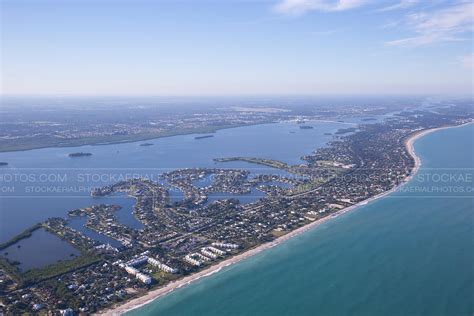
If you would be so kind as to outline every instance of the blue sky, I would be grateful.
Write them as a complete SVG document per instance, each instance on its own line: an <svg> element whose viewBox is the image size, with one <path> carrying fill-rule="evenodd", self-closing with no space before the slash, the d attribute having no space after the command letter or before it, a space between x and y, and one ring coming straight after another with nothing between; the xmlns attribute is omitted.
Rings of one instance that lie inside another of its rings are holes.
<svg viewBox="0 0 474 316"><path fill-rule="evenodd" d="M355 94L472 93L473 85L473 32L474 6L470 0L313 0L238 1L214 0L210 1L78 0L1 0L1 86L3 94L140 95L215 95L264 94Z"/></svg>

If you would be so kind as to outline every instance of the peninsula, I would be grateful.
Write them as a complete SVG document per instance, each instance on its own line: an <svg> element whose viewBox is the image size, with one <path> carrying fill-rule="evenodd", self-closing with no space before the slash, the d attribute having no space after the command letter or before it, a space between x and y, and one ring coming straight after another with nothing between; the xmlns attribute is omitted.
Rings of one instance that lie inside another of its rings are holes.
<svg viewBox="0 0 474 316"><path fill-rule="evenodd" d="M430 133L443 129L454 127L452 126L446 126L435 128L425 129L414 132L404 140L404 145L406 150L415 162L408 176L396 186L389 190L376 195L360 202L333 212L331 216L327 216L301 227L279 237L272 241L253 248L245 252L222 261L208 268L197 273L172 282L163 287L158 288L149 292L145 295L129 301L114 308L105 311L100 315L119 315L141 307L177 289L187 285L202 278L206 277L218 272L224 268L253 256L265 250L273 247L293 237L298 235L340 215L351 211L360 206L365 205L371 202L388 195L395 191L401 186L406 185L417 172L421 164L421 160L416 154L414 148L414 144L416 140Z"/></svg>
<svg viewBox="0 0 474 316"><path fill-rule="evenodd" d="M257 253L359 206L392 192L411 178L421 164L413 149L413 140L435 129L472 122L472 113L451 111L443 114L430 112L407 114L385 122L362 125L355 132L335 138L328 144L303 157L300 164L291 165L277 160L254 157L231 157L214 159L220 165L213 168L188 168L173 170L161 174L160 182L138 177L94 189L90 194L99 197L123 192L135 199L132 214L144 227L139 229L130 228L117 220L117 211L121 208L116 205L99 204L71 210L66 218L51 218L39 225L49 232L68 242L81 252L79 257L42 268L22 272L7 258L0 259L0 270L7 275L8 295L5 302L9 313L34 312L33 306L39 310L51 311L69 308L76 312L117 314L135 308L190 282ZM73 217L86 218L85 227L119 242L123 246L113 247L85 236L67 225ZM286 171L279 174L252 174L248 170L225 168L225 164L232 161L244 161ZM248 194L252 190L265 191L265 198L243 205L234 196ZM172 203L170 197L170 186L183 192L183 200ZM210 203L209 196L218 192L233 195ZM15 242L27 235L23 234L7 241L7 245L15 247ZM29 304L24 305L11 303L24 300L27 294ZM210 179L203 185L196 185L203 179Z"/></svg>

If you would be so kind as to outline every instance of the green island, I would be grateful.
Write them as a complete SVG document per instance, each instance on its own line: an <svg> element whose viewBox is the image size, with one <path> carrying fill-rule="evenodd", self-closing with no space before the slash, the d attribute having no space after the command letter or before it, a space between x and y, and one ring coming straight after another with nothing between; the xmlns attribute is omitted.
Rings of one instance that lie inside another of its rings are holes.
<svg viewBox="0 0 474 316"><path fill-rule="evenodd" d="M76 152L78 153L70 153L68 156L72 158L79 157L83 157L92 156L92 153L80 152Z"/></svg>
<svg viewBox="0 0 474 316"><path fill-rule="evenodd" d="M287 170L287 171L291 169L291 166L283 162L275 160L251 157L229 157L227 158L218 158L212 159L216 162L224 162L241 161L256 164L263 165L274 168L278 169Z"/></svg>
<svg viewBox="0 0 474 316"><path fill-rule="evenodd" d="M210 138L214 137L214 135L204 135L202 136L197 136L193 138L197 140L201 139Z"/></svg>

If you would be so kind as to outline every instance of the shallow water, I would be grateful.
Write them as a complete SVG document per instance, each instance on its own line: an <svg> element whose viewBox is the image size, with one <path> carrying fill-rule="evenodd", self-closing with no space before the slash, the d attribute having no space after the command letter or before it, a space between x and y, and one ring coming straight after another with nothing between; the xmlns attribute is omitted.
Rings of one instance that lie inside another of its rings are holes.
<svg viewBox="0 0 474 316"><path fill-rule="evenodd" d="M180 289L128 314L130 315L361 315L472 315L474 311L474 200L473 196L474 144L474 125L443 130L428 135L416 141L415 148L422 161L422 167L416 177L401 190L336 218L249 259L224 269L220 272ZM455 175L464 175L464 181L457 181ZM438 181L446 175L452 180Z"/></svg>

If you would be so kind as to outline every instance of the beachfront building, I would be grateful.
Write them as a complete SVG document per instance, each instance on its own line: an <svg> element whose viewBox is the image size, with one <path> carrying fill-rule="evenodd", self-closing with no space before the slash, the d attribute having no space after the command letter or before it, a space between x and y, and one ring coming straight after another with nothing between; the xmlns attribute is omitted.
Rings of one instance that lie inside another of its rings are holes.
<svg viewBox="0 0 474 316"><path fill-rule="evenodd" d="M193 253L185 256L184 260L189 263L196 266L201 266L203 263L203 261L208 261L212 260L208 257L207 257L200 253Z"/></svg>
<svg viewBox="0 0 474 316"><path fill-rule="evenodd" d="M142 273L137 269L131 266L125 265L127 266L124 266L125 271L131 275L135 276L137 279L146 284L151 284L152 280L149 276L143 273Z"/></svg>
<svg viewBox="0 0 474 316"><path fill-rule="evenodd" d="M143 283L147 284L151 284L152 280L149 276L143 273L139 272L136 274L136 278L143 282Z"/></svg>
<svg viewBox="0 0 474 316"><path fill-rule="evenodd" d="M131 260L125 265L130 266L134 266L142 264L147 262L148 261L148 257L146 256L141 256L141 257L134 259Z"/></svg>
<svg viewBox="0 0 474 316"><path fill-rule="evenodd" d="M139 272L136 268L129 266L125 266L125 271L130 274L134 276L136 276Z"/></svg>
<svg viewBox="0 0 474 316"><path fill-rule="evenodd" d="M214 242L213 241L212 246L213 246L226 249L238 249L239 247L239 245L230 243Z"/></svg>
<svg viewBox="0 0 474 316"><path fill-rule="evenodd" d="M184 260L192 265L197 266L198 266L198 267L202 265L203 264L199 261L193 258L192 255L186 255L184 259Z"/></svg>
<svg viewBox="0 0 474 316"><path fill-rule="evenodd" d="M212 259L217 259L218 257L217 255L208 250L206 249L208 248L202 248L201 251L202 254Z"/></svg>
<svg viewBox="0 0 474 316"><path fill-rule="evenodd" d="M212 260L208 257L204 256L204 255L199 253L195 253L194 256L198 257L198 258L203 260L205 261L209 261Z"/></svg>
<svg viewBox="0 0 474 316"><path fill-rule="evenodd" d="M178 272L178 270L170 267L165 264L162 263L156 259L149 257L148 258L148 263L156 267L157 267L163 271L174 274Z"/></svg>
<svg viewBox="0 0 474 316"><path fill-rule="evenodd" d="M207 247L207 250L212 252L218 255L222 256L226 254L226 252L224 251L211 246L212 247Z"/></svg>

